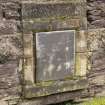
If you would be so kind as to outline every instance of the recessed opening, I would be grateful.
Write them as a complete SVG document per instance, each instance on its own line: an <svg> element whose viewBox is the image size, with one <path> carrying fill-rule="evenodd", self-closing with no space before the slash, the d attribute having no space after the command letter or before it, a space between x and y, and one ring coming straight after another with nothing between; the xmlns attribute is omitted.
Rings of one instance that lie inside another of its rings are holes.
<svg viewBox="0 0 105 105"><path fill-rule="evenodd" d="M58 31L44 32L40 32L35 34L35 40L36 40L35 44L36 52L35 54L37 63L36 64L36 68L35 72L36 78L35 78L37 82L47 81L52 80L63 80L65 78L72 76L74 72L75 58L75 31L73 30L68 30L64 31Z"/></svg>

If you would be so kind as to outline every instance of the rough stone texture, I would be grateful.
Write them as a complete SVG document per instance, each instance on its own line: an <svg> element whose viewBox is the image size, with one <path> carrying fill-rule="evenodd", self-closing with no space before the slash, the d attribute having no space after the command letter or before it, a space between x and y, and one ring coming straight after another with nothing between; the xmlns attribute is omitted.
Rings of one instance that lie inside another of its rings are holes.
<svg viewBox="0 0 105 105"><path fill-rule="evenodd" d="M55 93L67 91L71 90L71 88L66 88L69 86L70 86L68 82L67 87L65 85L61 90L58 85L67 83L66 82L63 78L61 81L58 80L57 84L55 84L55 87L58 87L57 91L54 90L51 84L47 85L47 86L41 82L43 87L40 91L40 83L38 84L36 83L36 79L35 77L37 74L35 70L36 68L36 65L35 66L33 69L33 65L32 59L36 58L29 52L32 51L30 45L32 45L32 43L30 43L34 40L29 41L31 37L30 34L31 32L34 37L35 37L37 32L43 32L47 31L50 32L56 30L56 31L65 30L76 30L85 29L87 28L86 19L86 15L85 8L86 6L84 2L77 1L79 2L71 1L70 2L64 1L62 3L56 2L51 3L50 1L36 3L35 1L29 1L31 2L25 1L23 2L22 3L22 17L23 29L24 29L23 33L23 37L24 39L26 38L27 40L27 44L25 44L24 45L25 50L24 51L25 58L24 63L24 70L25 88L28 89L28 93L26 89L25 94L25 95L27 98L43 96L50 95ZM83 61L81 60L80 59L83 58L84 60L84 66L81 65L83 64L78 62L75 64L79 64L79 68L78 68L80 71L84 69L85 69L83 73L81 72L77 72L81 74L78 76L82 76L86 74L87 58L87 57L83 55L84 57L80 56L83 54L78 54L79 59L80 58L79 61ZM81 84L80 86L75 84L74 87L78 87L72 89L80 89L83 85L83 87L86 86ZM35 71L35 76L28 74L33 74L33 71ZM29 35L29 39L27 39L26 36L26 34ZM34 46L36 46L35 44L36 38L35 38L34 42ZM38 63L36 59L35 62L35 63L36 64ZM55 83L56 83L56 81L50 81ZM28 43L29 46L25 47ZM31 59L29 56L26 55L31 55ZM39 91L35 92L38 88ZM76 33L78 36L77 30ZM44 93L43 90L46 90ZM25 39L24 42L25 43L26 43ZM81 39L84 40L84 39L85 38ZM34 52L35 54L37 53L35 52ZM36 85L35 86L35 87L32 86ZM34 80L35 82L32 81ZM74 80L73 82L75 83ZM34 88L29 88L32 87ZM65 39L64 37L63 39ZM58 47L57 49L59 49ZM66 78L68 78L67 76ZM61 85L60 87L62 87ZM81 44L80 45L81 47Z"/></svg>
<svg viewBox="0 0 105 105"><path fill-rule="evenodd" d="M36 101L34 100L27 100L29 101L25 100L21 103L20 101L21 104L19 105L47 105L49 103L50 104L54 104L55 103L56 104L57 103L66 101L76 99L74 100L87 97L89 95L87 90L79 90L77 91L69 92L58 94L47 96L45 98L41 97L36 99ZM57 104L60 105L62 104Z"/></svg>
<svg viewBox="0 0 105 105"><path fill-rule="evenodd" d="M22 0L0 0L0 3L7 3L11 2L16 3L18 3Z"/></svg>
<svg viewBox="0 0 105 105"><path fill-rule="evenodd" d="M20 8L20 4L13 0L0 0L0 104L4 105L8 105L8 102L1 101L2 100L8 100L17 97L19 97L21 93L20 92L21 88L20 87L20 81L19 64L20 59L22 56L22 39L21 34L18 28L20 24Z"/></svg>
<svg viewBox="0 0 105 105"><path fill-rule="evenodd" d="M42 18L57 17L67 17L71 16L69 17L75 16L79 16L84 14L85 16L84 11L81 12L81 10L85 10L86 9L82 9L83 7L80 3L74 4L76 3L64 3L60 4L62 3L58 4L60 3L50 4L37 4L33 2L34 3L23 3L22 8L23 6L23 11L22 9L23 13L22 11L23 15L22 13L24 19L35 18Z"/></svg>
<svg viewBox="0 0 105 105"><path fill-rule="evenodd" d="M99 95L101 96L105 96L105 29L98 29L96 30L92 29L94 30L89 30L88 41L89 44L87 45L90 45L90 51L92 51L91 54L91 59L90 57L91 63L91 70L88 75L89 82L90 86L89 88L94 91L94 95L99 96Z"/></svg>
<svg viewBox="0 0 105 105"><path fill-rule="evenodd" d="M30 33L31 31L35 32L42 31L53 30L54 31L59 30L63 30L66 29L64 30L71 29L76 29L81 27L81 29L84 29L86 26L85 21L83 24L82 21L78 18L74 19L70 18L62 18L58 19L48 19L38 20L32 19L28 21L23 21L23 29L24 33Z"/></svg>
<svg viewBox="0 0 105 105"><path fill-rule="evenodd" d="M17 31L16 22L14 21L10 21L6 20L2 21L4 20L0 20L0 35L11 34L17 33L15 32Z"/></svg>
<svg viewBox="0 0 105 105"><path fill-rule="evenodd" d="M22 47L21 39L20 38L22 37L18 36L12 35L5 36L1 35L3 36L0 36L0 46L1 44L0 49L0 61L1 63L5 62L10 59L10 60L18 58L21 56L22 56L22 49L21 51Z"/></svg>
<svg viewBox="0 0 105 105"><path fill-rule="evenodd" d="M87 39L82 38L84 39L82 40L87 40L88 46L88 51L87 51L89 54L88 58L90 66L89 67L91 71L88 71L87 78L88 76L89 87L85 89L76 91L59 94L48 96L44 98L42 96L40 99L34 100L36 99L28 100L27 99L23 100L22 101L23 97L20 99L21 94L24 92L20 90L21 81L19 67L19 60L22 56L22 35L21 37L23 31L29 35L28 32L29 34L32 30L34 32L43 30L44 31L49 30L53 30L74 29L86 29L87 25L85 16L85 8L81 8L84 9L81 13L80 10L81 6L76 6L78 5L73 6L73 8L69 7L70 12L67 9L65 14L64 11L61 15L60 13L58 12L62 10L56 11L51 11L53 10L48 11L48 14L41 14L41 12L40 11L35 14L29 14L34 11L32 11L34 7L33 5L38 5L35 7L40 8L39 2L41 5L43 10L43 6L47 5L47 8L54 9L56 2L60 2L56 5L59 10L58 5L59 4L65 2L65 0L33 0L35 1L26 0L22 1L18 0L0 0L0 105L7 105L8 101L10 105L17 105L17 103L21 103L21 105L45 105L48 103L56 103L69 100L82 99L93 96L105 96L105 29L102 29L88 30ZM103 0L88 0L88 9L87 13L88 23L88 28L104 28L105 26L105 1ZM83 14L84 17L79 16L81 17L69 18L61 17L64 13L65 16L71 16L71 10L77 12L73 14ZM49 13L51 12L56 13L56 16L60 16L60 19L58 18L51 18L46 21L42 19L42 22L39 18L46 17L55 16L55 14ZM67 0L66 5L65 3L64 7L73 4L69 2L74 2L74 0ZM27 20L23 21L22 18L22 12L23 8L25 11L23 15L26 16ZM80 2L80 0L75 0L75 4ZM38 21L32 19L32 17L34 18L35 17L39 19L38 20ZM48 3L53 4L53 6L49 7ZM22 23L23 25L24 30L22 30ZM29 51L25 52L30 55ZM61 9L65 11L65 8ZM86 0L81 0L82 2ZM27 17L27 13L28 11L28 15ZM87 69L85 68L81 67L84 69ZM38 9L35 10L38 11ZM85 55L84 60L86 56ZM87 62L86 59L85 62Z"/></svg>
<svg viewBox="0 0 105 105"><path fill-rule="evenodd" d="M20 5L21 4L17 3L9 2L11 3L7 2L9 3L4 3L3 8L3 14L6 19L19 19L20 17L20 12L19 14L20 10Z"/></svg>
<svg viewBox="0 0 105 105"><path fill-rule="evenodd" d="M89 28L101 28L105 27L105 1L103 0L86 0L88 1L88 5L87 8L88 6L87 10L88 8L87 13L88 24Z"/></svg>
<svg viewBox="0 0 105 105"><path fill-rule="evenodd" d="M1 100L4 96L5 98L8 97L15 95L18 95L18 88L20 87L16 87L19 85L19 80L18 73L17 69L18 71L18 61L14 60L16 61L9 61L4 64L0 64L0 98Z"/></svg>
<svg viewBox="0 0 105 105"><path fill-rule="evenodd" d="M3 17L2 10L2 5L0 5L0 21Z"/></svg>
<svg viewBox="0 0 105 105"><path fill-rule="evenodd" d="M82 2L86 2L86 0L74 0L76 1L72 0L33 0L35 1L31 0L22 0L22 2L35 2L37 4L42 3L46 3L44 4L49 3L62 3L67 2L65 3L71 2L78 3Z"/></svg>

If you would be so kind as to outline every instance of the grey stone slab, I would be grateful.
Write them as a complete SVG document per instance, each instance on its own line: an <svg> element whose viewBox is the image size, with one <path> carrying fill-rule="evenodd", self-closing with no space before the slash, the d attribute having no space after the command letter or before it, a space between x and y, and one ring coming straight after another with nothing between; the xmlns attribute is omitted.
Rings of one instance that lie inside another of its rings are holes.
<svg viewBox="0 0 105 105"><path fill-rule="evenodd" d="M74 55L75 49L75 31L71 30L73 31L58 31L48 32L44 32L36 33L36 55L37 59L36 76L36 80L39 81L44 81L53 80L64 79L66 77L70 77L68 76L72 75L74 67L74 59L75 53Z"/></svg>
<svg viewBox="0 0 105 105"><path fill-rule="evenodd" d="M27 21L23 22L23 29L24 33L30 33L30 31L32 31L36 32L44 30L45 31L46 30L50 30L49 25L50 25L49 21L45 22L46 21L38 22L35 21L34 23L34 21L30 22L32 21Z"/></svg>
<svg viewBox="0 0 105 105"><path fill-rule="evenodd" d="M38 32L39 31L52 30L56 31L57 30L64 30L64 29L68 30L69 29L73 29L82 28L81 25L81 20L79 19L72 19L68 18L70 19L67 18L65 19L61 20L63 19L56 19L52 20L48 19L46 21L40 20L42 21L38 21L37 18L35 22L35 20L25 21L23 23L23 29L24 33L30 33L30 31L36 32L34 31Z"/></svg>
<svg viewBox="0 0 105 105"><path fill-rule="evenodd" d="M52 82L54 83L49 85L51 86L37 86L33 85L35 86L29 86L28 88L28 86L24 88L25 92L24 90L25 96L25 97L30 99L31 98L35 98L36 96L37 100L39 97L41 100L42 95L44 98L45 99L44 95L45 96L47 96L48 97L55 94L56 95L59 93L65 93L66 92L67 93L71 91L72 92L70 93L75 92L78 90L86 89L88 85L88 81L85 79L80 79L82 80L78 79L76 80L72 80L60 81ZM49 104L51 103L47 103L44 105ZM74 100L73 96L72 97ZM59 98L58 100L60 101ZM70 97L69 98L70 100Z"/></svg>
<svg viewBox="0 0 105 105"><path fill-rule="evenodd" d="M52 3L48 4L43 4L29 3L23 3L22 6L22 11L23 19L35 18L39 18L54 17L64 17L68 16L66 17L71 16L78 16L82 15L80 14L85 12L80 12L83 10L81 8L84 6L79 3L60 3L50 4Z"/></svg>

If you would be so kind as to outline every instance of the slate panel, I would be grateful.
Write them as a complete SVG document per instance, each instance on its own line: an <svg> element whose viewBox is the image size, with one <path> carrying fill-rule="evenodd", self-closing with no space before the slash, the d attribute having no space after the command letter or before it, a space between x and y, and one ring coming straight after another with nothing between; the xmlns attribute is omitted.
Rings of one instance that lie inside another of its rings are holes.
<svg viewBox="0 0 105 105"><path fill-rule="evenodd" d="M66 77L70 76L73 72L74 65L74 61L75 43L75 31L71 30L73 31L58 31L48 32L44 32L36 33L36 56L37 60L36 69L36 80L39 81L44 81L53 80L64 79Z"/></svg>

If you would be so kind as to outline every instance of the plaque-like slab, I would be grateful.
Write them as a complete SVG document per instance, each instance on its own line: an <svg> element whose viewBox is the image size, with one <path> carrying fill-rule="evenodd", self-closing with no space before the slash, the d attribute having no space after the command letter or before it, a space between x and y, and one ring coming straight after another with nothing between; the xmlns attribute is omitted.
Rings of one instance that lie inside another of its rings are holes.
<svg viewBox="0 0 105 105"><path fill-rule="evenodd" d="M29 3L29 2L27 3L22 3L22 15L23 19L41 18L45 18L60 17L66 17L67 15L67 17L71 16L69 17L74 16L79 16L83 15L84 16L83 14L84 12L83 6L84 7L83 3L46 3L36 4L36 2L34 3L35 2ZM83 12L81 12L82 10Z"/></svg>
<svg viewBox="0 0 105 105"><path fill-rule="evenodd" d="M44 32L36 33L36 57L37 61L36 66L36 81L38 82L42 81L57 80L61 80L67 77L68 77L73 74L74 70L75 58L75 32L74 30L68 31L69 30L65 31L60 31Z"/></svg>

